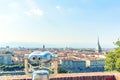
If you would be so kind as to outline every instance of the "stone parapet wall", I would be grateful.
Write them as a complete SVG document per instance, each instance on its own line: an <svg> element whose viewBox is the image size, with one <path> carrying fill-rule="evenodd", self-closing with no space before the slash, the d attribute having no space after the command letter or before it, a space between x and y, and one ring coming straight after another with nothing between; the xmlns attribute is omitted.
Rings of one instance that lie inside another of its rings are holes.
<svg viewBox="0 0 120 80"><path fill-rule="evenodd" d="M116 80L114 76L108 76L110 75L106 76L84 76L72 77L67 77L57 78L53 78L49 80Z"/></svg>
<svg viewBox="0 0 120 80"><path fill-rule="evenodd" d="M52 76L50 76L50 80L120 80L120 73L115 73L101 72L96 72L94 73L79 73L65 74L59 74ZM32 76L22 75L24 76L2 76L1 75L0 80L32 80Z"/></svg>

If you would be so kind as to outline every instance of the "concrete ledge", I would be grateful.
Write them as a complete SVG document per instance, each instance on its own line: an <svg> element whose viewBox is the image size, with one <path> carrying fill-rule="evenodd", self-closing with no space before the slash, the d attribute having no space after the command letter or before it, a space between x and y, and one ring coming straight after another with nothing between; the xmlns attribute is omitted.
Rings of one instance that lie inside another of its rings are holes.
<svg viewBox="0 0 120 80"><path fill-rule="evenodd" d="M50 76L50 80L120 80L120 73L105 72L95 72L91 73L79 73L65 74L59 74L52 76ZM32 76L22 75L23 76L19 75L21 76L0 76L0 80L32 80Z"/></svg>

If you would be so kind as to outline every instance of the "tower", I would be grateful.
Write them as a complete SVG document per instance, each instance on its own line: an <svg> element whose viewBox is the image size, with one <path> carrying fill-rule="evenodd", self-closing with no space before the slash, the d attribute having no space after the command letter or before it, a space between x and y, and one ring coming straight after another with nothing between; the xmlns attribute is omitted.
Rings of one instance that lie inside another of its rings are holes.
<svg viewBox="0 0 120 80"><path fill-rule="evenodd" d="M95 51L95 52L100 53L102 52L102 49L99 42L99 38L98 37L97 45Z"/></svg>
<svg viewBox="0 0 120 80"><path fill-rule="evenodd" d="M45 50L45 45L43 45L43 50Z"/></svg>

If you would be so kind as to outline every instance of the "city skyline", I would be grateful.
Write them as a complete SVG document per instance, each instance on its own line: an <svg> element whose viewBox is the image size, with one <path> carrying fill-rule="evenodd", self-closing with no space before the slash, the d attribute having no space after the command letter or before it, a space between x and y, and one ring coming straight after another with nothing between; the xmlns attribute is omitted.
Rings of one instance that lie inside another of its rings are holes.
<svg viewBox="0 0 120 80"><path fill-rule="evenodd" d="M86 44L88 43L84 44L86 43L80 44L81 43L76 44L78 43L74 44L65 44L67 43L61 44L49 44L51 43L45 44L40 43L36 42L10 42L8 43L0 43L0 47L3 48L8 48L6 47L13 48L20 48L18 47L25 48L43 48L43 45L45 45L46 48L75 48L79 49L82 48L94 48L95 50L97 43L93 44ZM102 48L111 48L111 49L115 48L115 47L114 43L112 46L107 45L103 46L104 45L103 43ZM100 43L100 45L101 45L101 44Z"/></svg>
<svg viewBox="0 0 120 80"><path fill-rule="evenodd" d="M11 47L11 42L13 45L30 46L39 46L42 44L54 46L65 47L78 47L76 48L83 47L90 47L94 48L96 46L97 42L97 38L99 35L100 43L102 48L107 47L114 48L114 46L113 42L114 42L120 37L119 33L120 27L119 19L120 21L120 4L119 6L120 1L118 0L115 1L111 0L102 0L98 1L94 0L75 0L77 1L71 0L50 0L52 1L46 0L19 0L21 1L13 0L1 0L0 3L0 43L2 46L6 44L10 45Z"/></svg>

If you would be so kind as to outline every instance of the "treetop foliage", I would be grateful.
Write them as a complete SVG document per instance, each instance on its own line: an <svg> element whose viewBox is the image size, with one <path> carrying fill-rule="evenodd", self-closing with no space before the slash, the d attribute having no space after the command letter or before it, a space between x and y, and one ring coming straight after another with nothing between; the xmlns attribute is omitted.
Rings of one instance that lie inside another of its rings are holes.
<svg viewBox="0 0 120 80"><path fill-rule="evenodd" d="M120 40L116 41L114 44L118 47L115 48L113 52L111 52L106 55L105 66L104 65L105 70L112 71L119 71L120 73Z"/></svg>
<svg viewBox="0 0 120 80"><path fill-rule="evenodd" d="M119 47L117 48L120 48L120 40L118 38L118 42L117 40L114 44Z"/></svg>

